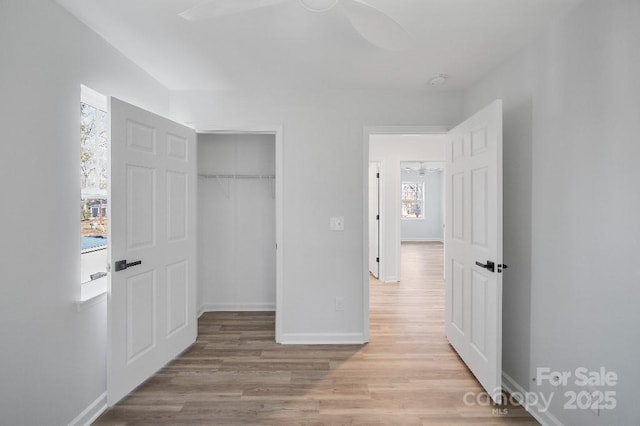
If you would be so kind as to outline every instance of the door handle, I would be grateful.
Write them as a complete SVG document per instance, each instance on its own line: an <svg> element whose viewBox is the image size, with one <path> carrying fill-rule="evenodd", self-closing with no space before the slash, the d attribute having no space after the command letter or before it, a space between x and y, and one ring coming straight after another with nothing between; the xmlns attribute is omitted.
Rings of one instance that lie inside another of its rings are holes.
<svg viewBox="0 0 640 426"><path fill-rule="evenodd" d="M115 261L115 270L116 272L124 270L130 267L136 266L142 264L142 261L140 260L129 263L128 264L126 260Z"/></svg>
<svg viewBox="0 0 640 426"><path fill-rule="evenodd" d="M495 272L495 263L491 261L487 261L486 264L484 264L478 261L475 262L476 265L485 269L486 269L491 272Z"/></svg>

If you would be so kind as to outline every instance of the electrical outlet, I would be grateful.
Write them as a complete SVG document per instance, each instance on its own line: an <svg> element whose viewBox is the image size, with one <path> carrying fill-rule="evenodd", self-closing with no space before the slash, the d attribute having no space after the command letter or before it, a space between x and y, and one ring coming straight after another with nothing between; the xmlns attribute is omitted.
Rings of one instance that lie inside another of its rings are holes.
<svg viewBox="0 0 640 426"><path fill-rule="evenodd" d="M335 311L344 311L344 298L340 297L336 297L335 302Z"/></svg>

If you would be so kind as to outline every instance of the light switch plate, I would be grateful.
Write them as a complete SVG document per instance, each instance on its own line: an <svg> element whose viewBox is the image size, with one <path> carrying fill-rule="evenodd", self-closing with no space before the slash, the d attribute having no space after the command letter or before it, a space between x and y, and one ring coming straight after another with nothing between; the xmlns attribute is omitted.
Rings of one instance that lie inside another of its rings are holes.
<svg viewBox="0 0 640 426"><path fill-rule="evenodd" d="M344 231L344 218L342 217L331 217L330 220L330 230L339 232Z"/></svg>

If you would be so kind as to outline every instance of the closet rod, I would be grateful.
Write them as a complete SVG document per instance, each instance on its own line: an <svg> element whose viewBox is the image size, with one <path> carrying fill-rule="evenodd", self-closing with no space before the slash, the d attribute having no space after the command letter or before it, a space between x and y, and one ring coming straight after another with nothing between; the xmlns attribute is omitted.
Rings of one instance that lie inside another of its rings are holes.
<svg viewBox="0 0 640 426"><path fill-rule="evenodd" d="M221 179L219 178L228 179L275 179L275 175L259 175L237 174L220 174L216 175L210 174L199 174L200 177L207 178L212 178Z"/></svg>

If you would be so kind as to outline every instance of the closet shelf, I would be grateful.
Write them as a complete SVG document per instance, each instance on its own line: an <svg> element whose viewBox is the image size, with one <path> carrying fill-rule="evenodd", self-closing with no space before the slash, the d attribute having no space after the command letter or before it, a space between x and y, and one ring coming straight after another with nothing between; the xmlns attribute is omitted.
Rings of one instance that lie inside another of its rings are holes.
<svg viewBox="0 0 640 426"><path fill-rule="evenodd" d="M198 176L207 179L215 179L227 199L231 199L231 188L232 190L231 180L252 179L266 181L270 187L272 199L275 199L276 192L275 185L275 175L230 174L198 174Z"/></svg>
<svg viewBox="0 0 640 426"><path fill-rule="evenodd" d="M242 174L199 174L199 176L204 178L225 179L275 179L275 175L264 175Z"/></svg>

